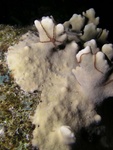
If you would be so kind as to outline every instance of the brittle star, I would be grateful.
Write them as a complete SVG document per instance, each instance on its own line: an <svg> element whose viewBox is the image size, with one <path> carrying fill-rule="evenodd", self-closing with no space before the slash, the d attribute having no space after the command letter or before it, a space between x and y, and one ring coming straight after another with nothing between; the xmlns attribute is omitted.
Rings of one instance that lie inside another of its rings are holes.
<svg viewBox="0 0 113 150"><path fill-rule="evenodd" d="M56 43L57 42L62 44L62 42L57 40L56 39L55 29L55 25L54 24L53 31L53 36L52 38L43 26L41 22L40 21L41 26L45 32L47 36L50 40L48 41L40 41L41 43L45 43L52 42L55 47L57 46Z"/></svg>
<svg viewBox="0 0 113 150"><path fill-rule="evenodd" d="M96 54L94 54L94 68L99 72L103 74L104 74L102 71L97 68L96 63ZM83 53L80 57L80 59L78 63L81 63L82 59L82 56L88 54L90 54L90 52L86 52L88 53Z"/></svg>

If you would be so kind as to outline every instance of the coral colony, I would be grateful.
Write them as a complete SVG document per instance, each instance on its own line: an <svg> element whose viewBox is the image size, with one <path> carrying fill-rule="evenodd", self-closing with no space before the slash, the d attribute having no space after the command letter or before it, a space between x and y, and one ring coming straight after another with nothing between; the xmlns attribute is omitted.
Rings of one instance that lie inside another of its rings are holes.
<svg viewBox="0 0 113 150"><path fill-rule="evenodd" d="M101 103L104 99L108 97L113 96L113 79L112 68L113 46L107 40L108 32L106 29L102 30L103 29L97 27L99 23L99 17L95 17L95 12L93 8L92 8L81 14L83 15L74 14L69 21L64 22L63 24L55 24L55 23L52 17L44 17L40 20L35 20L34 22L37 30L35 33L30 31L23 35L20 40L19 43L9 47L6 58L8 66L12 73L16 83L20 86L20 88L26 92L32 93L36 90L41 91L41 101L38 105L34 115L32 118L32 122L35 126L33 133L32 145L42 150L70 150L72 144L76 143L77 139L76 135L79 130L83 127L88 127L89 125L99 123L101 120L101 116L96 113L95 107Z"/></svg>

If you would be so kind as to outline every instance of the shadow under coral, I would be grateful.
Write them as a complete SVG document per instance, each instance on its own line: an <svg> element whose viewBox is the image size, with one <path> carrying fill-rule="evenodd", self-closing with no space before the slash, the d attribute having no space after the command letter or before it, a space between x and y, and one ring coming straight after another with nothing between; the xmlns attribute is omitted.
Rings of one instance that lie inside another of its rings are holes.
<svg viewBox="0 0 113 150"><path fill-rule="evenodd" d="M79 131L77 139L78 139L75 145L72 145L72 150L113 150L113 119L113 97L106 99L97 109L98 114L102 117L102 120L100 124L94 125L94 124L89 126L88 128L84 128Z"/></svg>

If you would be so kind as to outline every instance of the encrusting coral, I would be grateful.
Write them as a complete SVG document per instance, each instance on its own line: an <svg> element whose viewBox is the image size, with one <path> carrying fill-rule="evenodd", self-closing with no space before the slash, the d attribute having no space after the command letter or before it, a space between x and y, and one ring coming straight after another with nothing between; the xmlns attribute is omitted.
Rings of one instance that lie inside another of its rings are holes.
<svg viewBox="0 0 113 150"><path fill-rule="evenodd" d="M89 125L99 123L101 120L101 116L98 115L95 109L96 105L100 104L104 99L113 95L112 86L113 88L113 79L112 74L113 64L112 66L113 49L112 44L108 43L107 39L108 33L107 29L96 28L99 23L99 17L95 17L95 11L91 8L85 12L81 15L74 14L71 19L63 24L55 24L53 18L49 17L43 17L41 21L35 19L35 25L38 31L35 33L29 32L22 36L18 44L9 47L6 58L8 66L11 71L17 84L26 92L33 92L37 90L41 91L41 101L38 106L32 119L32 123L36 126L33 132L33 138L32 142L33 146L37 147L41 150L70 150L72 144L76 143L76 133L83 127L88 127ZM100 43L100 48L97 43Z"/></svg>

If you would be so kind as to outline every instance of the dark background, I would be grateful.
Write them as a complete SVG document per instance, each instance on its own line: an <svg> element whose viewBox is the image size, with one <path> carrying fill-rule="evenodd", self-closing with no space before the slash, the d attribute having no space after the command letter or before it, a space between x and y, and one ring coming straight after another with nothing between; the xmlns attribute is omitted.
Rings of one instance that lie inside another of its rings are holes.
<svg viewBox="0 0 113 150"><path fill-rule="evenodd" d="M52 15L56 21L63 23L63 22L67 20L75 13L81 14L84 10L85 11L90 8L94 8L96 12L96 16L99 16L100 18L100 27L108 29L111 32L113 32L113 12L112 5L110 1L110 0L105 1L89 0L0 0L0 24L6 24L22 26L27 25L33 24L33 23L35 19L39 19L43 16ZM112 33L110 33L110 38L113 42L112 37Z"/></svg>
<svg viewBox="0 0 113 150"><path fill-rule="evenodd" d="M108 0L103 1L95 0L0 0L0 24L7 24L21 26L33 24L33 23L35 19L39 19L43 16L52 15L57 22L61 22L62 23L67 20L75 13L81 14L84 10L85 11L90 8L94 8L96 12L96 15L100 17L100 27L108 29L110 31L109 36L110 41L113 41L113 34L112 36L113 28L113 17L112 1Z"/></svg>

